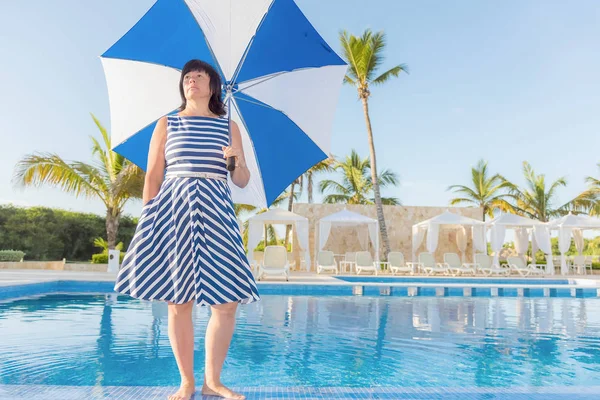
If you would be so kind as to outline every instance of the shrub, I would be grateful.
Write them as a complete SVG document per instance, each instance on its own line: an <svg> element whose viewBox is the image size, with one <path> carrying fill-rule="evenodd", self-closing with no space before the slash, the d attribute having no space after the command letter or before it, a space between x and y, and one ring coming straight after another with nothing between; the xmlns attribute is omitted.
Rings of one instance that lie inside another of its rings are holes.
<svg viewBox="0 0 600 400"><path fill-rule="evenodd" d="M108 254L106 253L99 253L101 254L96 254L92 255L92 263L95 264L107 264L108 262ZM121 251L120 256L120 263L122 263L125 253Z"/></svg>
<svg viewBox="0 0 600 400"><path fill-rule="evenodd" d="M21 251L11 250L1 250L0 253L0 261L5 262L18 262L22 260L25 254L25 253Z"/></svg>

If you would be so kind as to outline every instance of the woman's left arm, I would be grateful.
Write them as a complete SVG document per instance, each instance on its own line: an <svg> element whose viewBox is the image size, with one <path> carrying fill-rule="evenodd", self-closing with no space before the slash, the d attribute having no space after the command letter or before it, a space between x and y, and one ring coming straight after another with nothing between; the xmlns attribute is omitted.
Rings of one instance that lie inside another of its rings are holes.
<svg viewBox="0 0 600 400"><path fill-rule="evenodd" d="M223 149L225 158L232 157L232 156L236 158L236 166L234 170L231 174L231 180L236 186L243 188L248 184L250 177L250 173L247 167L244 155L240 131L238 125L233 121L231 121L231 146L225 147Z"/></svg>

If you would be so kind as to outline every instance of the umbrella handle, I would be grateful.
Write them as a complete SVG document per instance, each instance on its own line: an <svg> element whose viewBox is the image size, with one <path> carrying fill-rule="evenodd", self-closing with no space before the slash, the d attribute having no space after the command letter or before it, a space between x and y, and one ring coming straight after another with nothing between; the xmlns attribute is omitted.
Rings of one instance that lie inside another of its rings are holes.
<svg viewBox="0 0 600 400"><path fill-rule="evenodd" d="M236 163L235 157L228 157L226 166L227 170L231 172L235 170L235 161Z"/></svg>

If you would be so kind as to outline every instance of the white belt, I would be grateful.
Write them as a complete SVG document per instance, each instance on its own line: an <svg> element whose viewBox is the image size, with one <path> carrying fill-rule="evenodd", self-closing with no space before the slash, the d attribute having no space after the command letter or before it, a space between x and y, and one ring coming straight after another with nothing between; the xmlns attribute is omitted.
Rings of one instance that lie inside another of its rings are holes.
<svg viewBox="0 0 600 400"><path fill-rule="evenodd" d="M207 172L182 172L176 171L178 172L167 172L165 176L167 178L194 178L213 179L227 181L227 176L222 174L213 173Z"/></svg>

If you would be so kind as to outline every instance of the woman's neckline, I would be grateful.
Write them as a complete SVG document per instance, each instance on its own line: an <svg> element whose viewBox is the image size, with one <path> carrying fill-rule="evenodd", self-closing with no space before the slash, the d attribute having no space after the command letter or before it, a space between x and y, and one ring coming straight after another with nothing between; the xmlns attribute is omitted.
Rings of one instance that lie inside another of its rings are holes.
<svg viewBox="0 0 600 400"><path fill-rule="evenodd" d="M219 116L210 116L192 115L182 115L179 113L176 114L176 116L183 118L196 118L215 119L220 119L223 117Z"/></svg>

